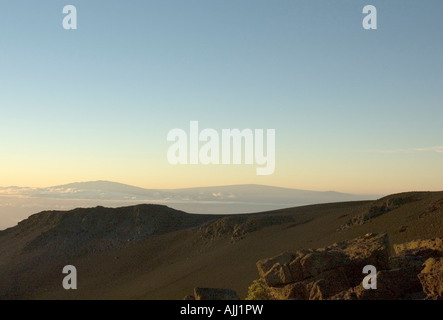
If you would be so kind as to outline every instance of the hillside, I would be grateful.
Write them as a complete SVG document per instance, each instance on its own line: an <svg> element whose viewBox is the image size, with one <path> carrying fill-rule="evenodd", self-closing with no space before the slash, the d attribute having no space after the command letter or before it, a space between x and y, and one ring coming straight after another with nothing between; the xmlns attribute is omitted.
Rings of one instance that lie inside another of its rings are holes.
<svg viewBox="0 0 443 320"><path fill-rule="evenodd" d="M375 201L358 201L305 206L253 214L222 216L189 214L158 205L144 205L113 209L98 207L61 212L57 211L39 213L0 233L0 299L32 298L85 299L95 298L102 299L114 298L127 299L181 299L196 286L233 288L243 299L251 282L258 277L256 262L265 257L273 256L287 250L291 251L307 248L326 247L333 243L348 240L373 232L381 233L386 232L393 244L419 239L443 236L443 192L414 192L388 196ZM79 275L79 290L66 292L61 286L63 266L68 264L76 265Z"/></svg>

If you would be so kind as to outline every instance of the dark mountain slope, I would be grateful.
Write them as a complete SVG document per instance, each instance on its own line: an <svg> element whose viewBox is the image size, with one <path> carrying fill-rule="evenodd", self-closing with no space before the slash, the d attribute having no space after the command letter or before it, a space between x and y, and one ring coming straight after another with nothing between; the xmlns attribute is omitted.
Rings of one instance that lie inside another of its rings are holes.
<svg viewBox="0 0 443 320"><path fill-rule="evenodd" d="M23 247L24 252L46 248L51 255L64 254L82 254L89 250L96 251L101 251L111 247L115 247L133 241L143 239L156 234L161 234L197 226L205 222L217 219L219 216L209 215L199 215L189 214L160 205L138 205L129 207L113 208L96 207L92 208L80 208L69 211L45 211L31 216L27 219L19 223L16 227L0 232L0 241L10 241L31 236Z"/></svg>
<svg viewBox="0 0 443 320"><path fill-rule="evenodd" d="M192 291L193 286L234 288L243 298L250 282L258 277L255 262L260 259L278 254L285 250L324 247L336 242L352 239L370 232L387 232L392 244L443 236L443 192L416 192L388 196L376 201L348 202L306 206L253 214L228 216L209 216L191 215L165 207L148 205L113 209L100 208L80 209L64 212L44 212L33 216L13 228L0 232L0 298L6 299L27 298L46 298L69 299L89 298L154 299L179 299ZM63 265L74 264L79 272L79 290L67 291L61 287Z"/></svg>

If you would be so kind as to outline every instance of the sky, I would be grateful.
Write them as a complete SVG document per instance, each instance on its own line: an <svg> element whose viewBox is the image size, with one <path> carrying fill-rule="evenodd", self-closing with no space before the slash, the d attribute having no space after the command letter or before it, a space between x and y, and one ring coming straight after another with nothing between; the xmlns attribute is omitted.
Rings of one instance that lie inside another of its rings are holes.
<svg viewBox="0 0 443 320"><path fill-rule="evenodd" d="M106 1L66 0L25 1L17 0L4 3L0 13L0 185L43 187L79 181L108 180L149 188L172 188L253 183L303 189L378 194L417 190L443 190L443 25L441 0L414 1L396 0L385 1L231 0ZM177 127L189 132L190 121L199 121L200 128L212 128L218 131L227 128L276 129L275 173L258 177L255 165L171 165L165 156L171 143L165 140L169 131ZM73 5L77 8L78 30L65 30L62 25L64 5ZM364 30L362 8L369 3L377 8L377 30Z"/></svg>

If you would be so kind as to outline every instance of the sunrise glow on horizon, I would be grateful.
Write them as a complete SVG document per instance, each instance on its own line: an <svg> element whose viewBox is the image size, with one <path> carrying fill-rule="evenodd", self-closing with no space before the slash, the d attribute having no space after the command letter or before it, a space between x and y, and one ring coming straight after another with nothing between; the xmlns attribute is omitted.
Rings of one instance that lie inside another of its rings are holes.
<svg viewBox="0 0 443 320"><path fill-rule="evenodd" d="M67 31L62 28L62 5L56 0L28 3L25 11L19 1L8 4L8 10L1 11L0 92L0 186L43 187L86 181L106 180L152 189L166 189L243 184L257 184L300 189L365 194L385 194L418 190L443 190L443 80L442 3L435 0L433 6L425 7L418 3L372 1L378 12L378 30L363 30L362 25L364 1L335 2L283 1L277 2L258 0L212 2L202 1L184 2L136 1L109 5L103 1L74 1L78 15L78 29ZM167 161L168 131L179 127L188 133L190 121L198 121L201 129L210 128L220 133L224 129L275 129L275 172L262 176L256 174L257 165L210 165L198 164L172 165Z"/></svg>

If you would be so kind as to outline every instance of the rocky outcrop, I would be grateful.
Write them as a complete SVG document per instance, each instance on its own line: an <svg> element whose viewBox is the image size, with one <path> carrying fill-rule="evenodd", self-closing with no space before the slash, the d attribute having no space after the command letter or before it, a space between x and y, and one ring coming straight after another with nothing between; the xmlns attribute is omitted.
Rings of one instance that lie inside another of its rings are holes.
<svg viewBox="0 0 443 320"><path fill-rule="evenodd" d="M373 265L379 270L384 270L389 268L389 243L388 236L385 234L378 235L374 234L367 234L367 235L355 239L330 246L329 248L333 248L336 250L342 250L347 256L349 261L343 266L347 277L351 286L356 286L362 281L362 271L365 266L369 265Z"/></svg>
<svg viewBox="0 0 443 320"><path fill-rule="evenodd" d="M414 241L402 244L397 244L393 246L394 250L397 255L412 256L428 257L439 256L443 257L443 239L437 238L435 239Z"/></svg>
<svg viewBox="0 0 443 320"><path fill-rule="evenodd" d="M13 229L6 231L10 234L13 230L15 237L22 237L28 234L37 234L34 238L25 245L23 252L31 252L40 249L48 251L52 256L61 255L78 255L88 253L102 252L117 247L122 247L132 242L143 240L154 235L158 235L199 226L215 219L209 215L201 215L189 214L161 205L151 205L141 204L133 206L117 208L107 208L99 206L92 208L79 208L68 211L45 211L33 215L21 222Z"/></svg>
<svg viewBox="0 0 443 320"><path fill-rule="evenodd" d="M426 293L429 299L443 299L443 258L430 258L424 263L424 268L418 276L419 279L423 287L424 292Z"/></svg>
<svg viewBox="0 0 443 320"><path fill-rule="evenodd" d="M391 195L378 200L365 212L359 214L354 216L350 219L343 225L338 230L342 230L350 228L357 225L362 225L371 220L377 217L396 209L405 204L418 200L419 198L416 194L412 193L407 194Z"/></svg>
<svg viewBox="0 0 443 320"><path fill-rule="evenodd" d="M396 269L392 270L384 270L377 272L377 289L365 289L362 284L352 288L350 288L332 297L333 300L351 299L360 300L391 300L408 299L414 297L425 297L425 295L419 295L422 291L421 285L416 273L412 272L407 269Z"/></svg>
<svg viewBox="0 0 443 320"><path fill-rule="evenodd" d="M214 222L210 222L202 225L199 228L200 237L199 241L208 242L225 237L230 238L230 242L233 243L240 241L247 235L254 232L269 226L287 223L292 223L303 224L310 220L308 219L300 221L295 217L290 215L284 215L272 217L266 216L258 216L241 215L237 216L230 216L219 219Z"/></svg>
<svg viewBox="0 0 443 320"><path fill-rule="evenodd" d="M326 248L302 250L294 253L286 252L274 257L257 261L257 267L261 278L267 286L269 292L274 299L300 299L304 300L337 299L375 300L380 299L439 299L443 297L443 254L442 239L421 240L399 245L394 245L395 252L394 256L389 256L389 242L386 234L368 234L362 237L340 243L336 243ZM377 289L364 289L362 282L364 277L363 268L369 264L376 268Z"/></svg>
<svg viewBox="0 0 443 320"><path fill-rule="evenodd" d="M290 267L291 262L296 260L297 257L293 254L288 252L286 252L277 256L267 259L261 260L257 262L257 266L260 276L265 282L268 286L273 287L290 283L295 281L292 273ZM295 278L298 276L294 273Z"/></svg>

